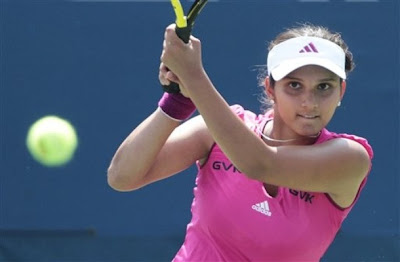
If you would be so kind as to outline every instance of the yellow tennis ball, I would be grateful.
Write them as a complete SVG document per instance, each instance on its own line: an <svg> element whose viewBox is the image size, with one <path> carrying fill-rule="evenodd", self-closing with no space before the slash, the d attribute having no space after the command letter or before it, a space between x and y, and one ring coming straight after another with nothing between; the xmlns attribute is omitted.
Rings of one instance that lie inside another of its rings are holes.
<svg viewBox="0 0 400 262"><path fill-rule="evenodd" d="M50 167L54 167L63 165L67 163L72 159L78 145L78 138L74 127L66 120L56 116L45 116L36 121L29 129L27 136L26 143L28 149L33 158L43 165Z"/></svg>

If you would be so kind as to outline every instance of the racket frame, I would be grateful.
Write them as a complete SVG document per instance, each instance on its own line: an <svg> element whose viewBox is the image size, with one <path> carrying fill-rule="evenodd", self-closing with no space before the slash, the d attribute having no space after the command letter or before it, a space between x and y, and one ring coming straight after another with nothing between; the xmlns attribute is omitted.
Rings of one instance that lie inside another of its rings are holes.
<svg viewBox="0 0 400 262"><path fill-rule="evenodd" d="M196 0L192 5L189 11L187 16L184 15L184 11L182 6L179 0L171 0L171 3L174 9L175 14L176 18L176 27L175 31L178 36L184 43L188 43L189 41L193 26L196 18L203 8L207 2L207 0ZM178 84L174 82L171 82L170 85L162 85L163 90L168 93L179 93L180 89Z"/></svg>

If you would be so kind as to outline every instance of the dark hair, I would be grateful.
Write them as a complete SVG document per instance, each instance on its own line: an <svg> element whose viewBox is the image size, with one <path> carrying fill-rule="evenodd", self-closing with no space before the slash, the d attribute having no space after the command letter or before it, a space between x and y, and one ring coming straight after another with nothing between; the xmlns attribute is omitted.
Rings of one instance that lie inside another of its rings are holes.
<svg viewBox="0 0 400 262"><path fill-rule="evenodd" d="M304 24L297 27L290 28L279 34L274 40L269 43L268 50L269 51L276 45L285 41L289 39L304 36L319 37L330 41L336 44L342 48L345 53L345 68L346 74L350 72L355 68L355 64L353 60L353 55L350 51L347 45L342 38L341 34L337 32L331 32L328 28L321 26L317 26L310 24ZM258 76L260 86L264 86L264 81L268 74L267 68L264 69ZM270 83L273 87L276 81L270 76ZM268 104L268 97L264 97L261 101Z"/></svg>

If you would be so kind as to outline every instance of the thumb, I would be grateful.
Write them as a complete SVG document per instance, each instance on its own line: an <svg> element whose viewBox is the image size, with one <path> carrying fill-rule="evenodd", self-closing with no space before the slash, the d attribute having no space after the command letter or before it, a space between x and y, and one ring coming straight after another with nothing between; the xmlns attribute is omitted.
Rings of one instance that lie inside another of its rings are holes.
<svg viewBox="0 0 400 262"><path fill-rule="evenodd" d="M201 43L200 39L197 38L191 35L190 37L190 41L193 47L197 49L201 49Z"/></svg>

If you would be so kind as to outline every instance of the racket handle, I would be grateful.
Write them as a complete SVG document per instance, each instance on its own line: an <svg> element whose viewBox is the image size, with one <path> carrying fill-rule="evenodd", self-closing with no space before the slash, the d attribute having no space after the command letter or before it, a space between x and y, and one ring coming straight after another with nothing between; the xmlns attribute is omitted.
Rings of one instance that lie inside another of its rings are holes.
<svg viewBox="0 0 400 262"><path fill-rule="evenodd" d="M191 26L186 26L188 27L179 28L181 27L176 27L175 31L178 37L186 44L189 42L190 37L192 29Z"/></svg>
<svg viewBox="0 0 400 262"><path fill-rule="evenodd" d="M175 31L178 36L183 42L187 44L189 41L192 29L190 26L186 26L188 27L179 28L181 27L176 27ZM171 82L170 85L163 85L162 87L164 91L164 92L171 93L179 93L180 91L179 85L177 83L173 82Z"/></svg>
<svg viewBox="0 0 400 262"><path fill-rule="evenodd" d="M176 93L180 93L180 89L178 84L174 82L170 82L170 84L168 85L162 85L162 87L163 91L169 93L173 94Z"/></svg>

